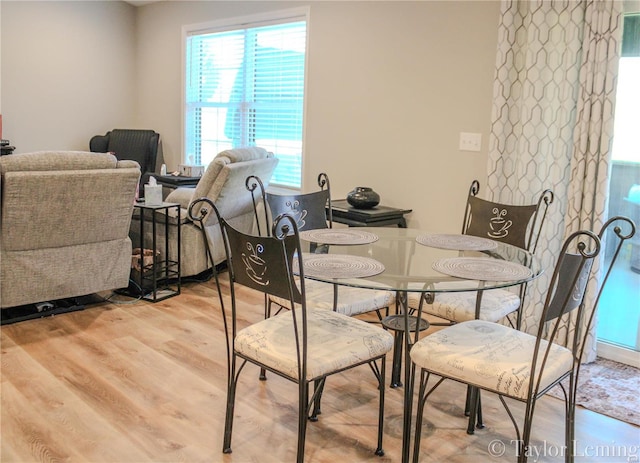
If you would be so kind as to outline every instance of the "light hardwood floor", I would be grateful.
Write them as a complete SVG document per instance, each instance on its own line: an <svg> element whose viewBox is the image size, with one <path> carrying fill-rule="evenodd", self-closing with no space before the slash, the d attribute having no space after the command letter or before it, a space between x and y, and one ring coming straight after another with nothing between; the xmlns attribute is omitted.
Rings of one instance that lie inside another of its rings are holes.
<svg viewBox="0 0 640 463"><path fill-rule="evenodd" d="M265 383L258 380L258 368L247 367L241 376L235 413L232 454L222 455L226 375L224 340L214 281L202 284L186 283L180 296L158 303L102 303L82 311L5 326L1 330L1 439L0 460L4 462L190 462L286 462L295 460L296 430L296 386L272 374ZM366 366L330 378L323 399L323 413L317 423L309 423L305 461L320 463L351 462L400 462L402 415L402 389L387 389L384 434L385 457L373 456L376 439L377 393L371 371ZM445 383L435 395L426 409L420 462L468 462L515 461L515 433L499 402L485 393L483 405L487 428L467 436L462 412L464 389L455 383ZM578 462L637 461L640 428L582 409L578 409L576 423ZM562 461L563 428L562 401L544 397L537 410L533 439L534 449L541 454L529 461ZM261 319L263 311L263 295L241 291L246 323Z"/></svg>

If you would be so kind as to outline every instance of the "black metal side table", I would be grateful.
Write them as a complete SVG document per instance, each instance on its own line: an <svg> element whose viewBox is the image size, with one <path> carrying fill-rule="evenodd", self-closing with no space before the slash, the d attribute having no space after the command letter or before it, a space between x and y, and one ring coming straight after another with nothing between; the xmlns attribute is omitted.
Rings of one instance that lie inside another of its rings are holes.
<svg viewBox="0 0 640 463"><path fill-rule="evenodd" d="M358 209L353 207L345 200L335 200L331 202L331 209L333 221L347 225L351 227L378 227L382 226L395 225L400 228L406 228L407 224L404 215L413 211L410 209L400 209L379 205L370 209Z"/></svg>
<svg viewBox="0 0 640 463"><path fill-rule="evenodd" d="M148 205L143 202L138 202L133 206L140 211L140 240L141 258L140 271L136 282L140 287L140 298L153 302L157 302L179 294L181 286L180 269L181 254L180 247L181 240L180 207L179 203L170 203L164 202L159 205ZM177 215L177 256L169 256L169 211L174 207ZM151 264L144 265L145 233L145 217L147 213L151 215L152 238L151 242L152 260ZM159 218L164 221L164 239L157 239L157 224ZM162 245L162 250L157 246Z"/></svg>
<svg viewBox="0 0 640 463"><path fill-rule="evenodd" d="M158 184L162 185L163 191L163 198L166 198L174 189L181 188L195 188L201 177L189 177L169 175L162 176L160 175L154 175Z"/></svg>
<svg viewBox="0 0 640 463"><path fill-rule="evenodd" d="M195 187L201 178L202 177L190 177L170 175L154 175L158 183L172 188L183 187Z"/></svg>

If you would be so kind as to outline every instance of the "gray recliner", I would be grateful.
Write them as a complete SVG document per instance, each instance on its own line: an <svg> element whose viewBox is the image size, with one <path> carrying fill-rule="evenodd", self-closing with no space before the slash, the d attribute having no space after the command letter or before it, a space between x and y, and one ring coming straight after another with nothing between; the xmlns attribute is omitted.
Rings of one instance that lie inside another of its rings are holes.
<svg viewBox="0 0 640 463"><path fill-rule="evenodd" d="M251 175L259 176L267 187L279 160L271 153L260 147L249 147L227 150L219 153L208 166L195 188L181 187L174 190L166 197L164 201L180 204L180 218L173 216L175 209L170 209L169 234L169 257L177 256L177 221L181 220L181 275L185 277L197 275L211 268L211 263L208 257L204 240L205 235L209 242L214 266L224 261L226 257L219 225L214 214L210 214L205 221L205 234L203 234L198 224L188 219L188 209L193 201L202 197L206 197L213 201L220 212L228 222L241 231L250 232L254 226L255 218L251 193L246 189L245 182L247 177ZM139 215L134 214L130 234L135 246L140 242L140 230ZM165 237L165 230L163 221L158 221L156 237ZM145 229L145 244L152 241L152 227L148 225ZM202 204L193 210L194 216L199 216Z"/></svg>
<svg viewBox="0 0 640 463"><path fill-rule="evenodd" d="M128 286L132 248L128 233L133 209L135 190L140 174L138 163L128 160L118 161L113 155L87 152L65 151L41 151L0 157L0 185L2 190L0 216L0 307L4 308L81 296Z"/></svg>

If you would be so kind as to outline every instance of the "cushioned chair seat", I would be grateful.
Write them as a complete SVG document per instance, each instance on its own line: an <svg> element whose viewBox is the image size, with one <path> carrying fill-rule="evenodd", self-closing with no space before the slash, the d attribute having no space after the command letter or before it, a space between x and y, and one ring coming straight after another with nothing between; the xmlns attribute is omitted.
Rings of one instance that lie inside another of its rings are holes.
<svg viewBox="0 0 640 463"><path fill-rule="evenodd" d="M453 379L495 391L506 396L522 399L527 397L530 380L531 363L536 341L535 336L498 324L480 320L473 320L457 324L425 337L413 346L410 353L412 360L417 365L437 375L441 374ZM546 387L572 369L573 359L571 351L559 345L553 345L541 381L540 391L544 391ZM544 352L548 343L542 339L539 351Z"/></svg>
<svg viewBox="0 0 640 463"><path fill-rule="evenodd" d="M382 328L341 314L324 310L308 310L308 347L307 380L311 380L377 357L389 351L393 344L393 336ZM292 330L292 311L287 311L254 324L240 331L235 339L235 350L239 354L283 373L294 379L298 379L298 363Z"/></svg>
<svg viewBox="0 0 640 463"><path fill-rule="evenodd" d="M389 307L395 304L395 292L384 290L375 290L341 286L337 288L338 294L337 306L335 312L350 316L358 315L380 309ZM305 290L308 301L312 301L314 308L318 309L333 310L334 300L334 290L333 286L327 283L307 279L305 283ZM289 309L290 303L288 300L271 296L271 301L281 306Z"/></svg>
<svg viewBox="0 0 640 463"><path fill-rule="evenodd" d="M444 319L456 322L468 321L476 318L475 315L477 292L451 292L451 293L436 294L433 304L429 306L428 313ZM480 314L479 319L493 322L497 322L507 315L517 310L521 302L519 297L515 294L507 290L499 289L484 291L482 297ZM420 293L409 293L409 306L413 308L417 308L419 304Z"/></svg>

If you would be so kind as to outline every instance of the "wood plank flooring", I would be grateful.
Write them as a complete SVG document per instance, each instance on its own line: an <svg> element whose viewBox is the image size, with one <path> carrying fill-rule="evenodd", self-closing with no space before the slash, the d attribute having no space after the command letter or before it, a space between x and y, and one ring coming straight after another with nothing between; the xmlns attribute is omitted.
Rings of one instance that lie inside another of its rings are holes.
<svg viewBox="0 0 640 463"><path fill-rule="evenodd" d="M222 323L214 280L204 283L186 283L182 295L154 304L148 302L122 303L129 300L118 295L119 303L105 302L82 311L1 327L1 430L0 460L4 463L51 462L182 462L273 463L295 461L297 410L295 385L271 374L266 382L258 381L258 368L247 367L241 376L235 413L232 454L224 455L222 449L226 387L226 361ZM323 399L323 412L318 422L308 424L306 461L320 463L351 462L400 462L403 389L387 389L384 435L385 457L376 457L377 393L371 371L365 366L330 378ZM515 461L514 430L499 402L486 394L483 399L486 428L468 437L462 412L464 388L448 382L435 393L426 409L420 462L460 462ZM578 462L615 462L638 461L640 428L582 409L577 411ZM530 461L562 461L563 428L563 402L550 397L542 400L537 410L533 439L536 453ZM263 295L244 290L241 294L244 324L259 320L263 313Z"/></svg>

